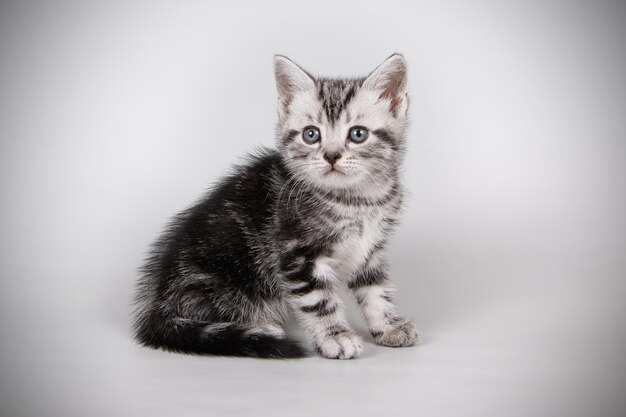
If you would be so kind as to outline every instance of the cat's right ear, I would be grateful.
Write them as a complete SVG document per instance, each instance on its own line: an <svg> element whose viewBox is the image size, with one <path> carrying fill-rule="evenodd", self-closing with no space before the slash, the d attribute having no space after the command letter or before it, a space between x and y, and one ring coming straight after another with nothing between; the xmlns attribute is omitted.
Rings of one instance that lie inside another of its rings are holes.
<svg viewBox="0 0 626 417"><path fill-rule="evenodd" d="M275 55L274 60L274 66L279 104L278 109L280 118L283 118L287 113L288 106L292 101L294 96L300 92L310 91L315 89L315 84L313 78L305 71L292 61L285 56Z"/></svg>

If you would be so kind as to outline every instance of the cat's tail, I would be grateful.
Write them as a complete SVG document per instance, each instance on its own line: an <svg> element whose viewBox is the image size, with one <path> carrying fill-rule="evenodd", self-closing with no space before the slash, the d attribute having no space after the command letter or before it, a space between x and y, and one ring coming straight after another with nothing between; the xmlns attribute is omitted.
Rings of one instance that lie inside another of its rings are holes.
<svg viewBox="0 0 626 417"><path fill-rule="evenodd" d="M286 337L282 330L272 326L262 325L243 325L236 323L211 323L177 318L165 320L161 319L140 319L135 324L135 337L143 345L175 352L227 356L243 356L261 358L273 358L280 359L301 358L306 356L306 352L299 343Z"/></svg>

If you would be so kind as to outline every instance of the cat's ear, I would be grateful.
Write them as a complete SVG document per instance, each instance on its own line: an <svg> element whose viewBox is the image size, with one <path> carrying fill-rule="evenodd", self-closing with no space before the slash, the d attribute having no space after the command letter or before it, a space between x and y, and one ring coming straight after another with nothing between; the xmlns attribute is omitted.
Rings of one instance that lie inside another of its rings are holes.
<svg viewBox="0 0 626 417"><path fill-rule="evenodd" d="M407 64L405 59L401 54L395 53L389 57L370 74L364 82L363 88L378 92L381 99L389 100L390 105L390 110L394 116L405 114L408 107L407 88Z"/></svg>
<svg viewBox="0 0 626 417"><path fill-rule="evenodd" d="M287 57L279 55L275 55L274 60L274 66L279 103L279 115L282 117L285 113L294 96L298 93L315 89L315 84L313 78L305 71Z"/></svg>

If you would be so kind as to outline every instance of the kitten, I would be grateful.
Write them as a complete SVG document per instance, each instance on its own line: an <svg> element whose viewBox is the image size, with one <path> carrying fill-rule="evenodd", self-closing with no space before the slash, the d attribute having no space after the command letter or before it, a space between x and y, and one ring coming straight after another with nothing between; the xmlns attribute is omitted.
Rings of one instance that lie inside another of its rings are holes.
<svg viewBox="0 0 626 417"><path fill-rule="evenodd" d="M382 345L397 347L414 345L418 338L414 325L396 313L386 257L387 242L398 216L403 194L398 172L404 155L408 105L406 62L402 55L393 54L367 77L350 79L315 78L284 56L275 56L275 73L278 91L278 111L277 148L261 151L223 180L201 201L177 216L153 248L138 284L134 327L137 340L147 346L188 353L277 358L305 357L306 352L297 342L287 337L282 326L289 310L293 311L323 357L345 359L359 357L364 342L347 324L342 303L335 291L336 286L345 283L353 292L376 342Z"/></svg>

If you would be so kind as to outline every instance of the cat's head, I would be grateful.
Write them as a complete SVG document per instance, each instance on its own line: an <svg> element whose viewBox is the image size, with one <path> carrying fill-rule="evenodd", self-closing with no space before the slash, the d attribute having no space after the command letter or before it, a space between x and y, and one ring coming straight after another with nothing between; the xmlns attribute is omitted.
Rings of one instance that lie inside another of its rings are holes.
<svg viewBox="0 0 626 417"><path fill-rule="evenodd" d="M365 189L374 187L393 178L397 173L404 149L404 137L407 124L408 99L407 94L407 70L405 58L398 53L388 58L367 77L343 79L314 77L284 56L275 56L275 72L278 91L278 147L286 163L295 175L323 189Z"/></svg>

